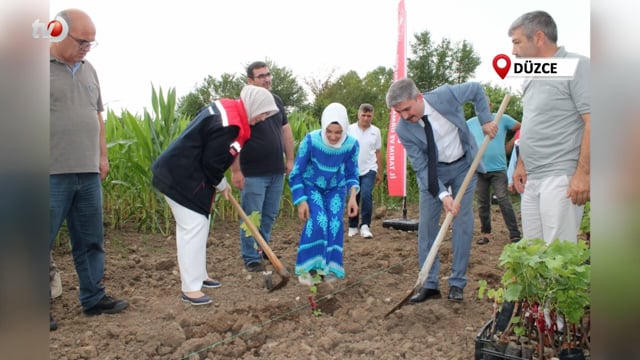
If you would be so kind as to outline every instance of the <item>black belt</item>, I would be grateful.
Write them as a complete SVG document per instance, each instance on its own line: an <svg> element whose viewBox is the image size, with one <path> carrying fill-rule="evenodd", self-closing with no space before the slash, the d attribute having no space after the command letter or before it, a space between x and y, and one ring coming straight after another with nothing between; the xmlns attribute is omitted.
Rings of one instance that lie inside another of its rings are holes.
<svg viewBox="0 0 640 360"><path fill-rule="evenodd" d="M456 160L449 162L438 162L438 164L443 165L451 165L456 163L464 159L466 155L467 154L463 154L461 157Z"/></svg>

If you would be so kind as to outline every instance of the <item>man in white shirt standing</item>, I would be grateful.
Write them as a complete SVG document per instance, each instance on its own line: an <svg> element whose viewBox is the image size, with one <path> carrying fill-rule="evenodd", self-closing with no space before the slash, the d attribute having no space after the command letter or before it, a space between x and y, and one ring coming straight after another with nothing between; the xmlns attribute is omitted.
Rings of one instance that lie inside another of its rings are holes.
<svg viewBox="0 0 640 360"><path fill-rule="evenodd" d="M349 133L358 140L360 148L358 161L359 171L360 191L356 197L360 210L359 215L349 218L348 236L352 237L358 233L359 220L361 219L359 230L361 237L369 239L373 237L370 227L373 208L373 188L381 183L381 134L379 128L372 124L374 109L372 105L364 103L360 105L358 113L358 121L349 125Z"/></svg>
<svg viewBox="0 0 640 360"><path fill-rule="evenodd" d="M591 103L590 80L590 59L582 55L567 52L564 46L557 46L558 35L557 26L551 15L543 11L534 11L520 16L510 27L508 33L512 40L513 48L512 52L516 57L533 58L577 58L578 62L573 78L565 80L533 79L524 85L522 99L523 118L519 154L513 175L514 185L517 191L522 194L521 211L523 235L525 239L543 238L548 244L557 239L577 243L579 229L584 210L584 204L590 200L590 119Z"/></svg>

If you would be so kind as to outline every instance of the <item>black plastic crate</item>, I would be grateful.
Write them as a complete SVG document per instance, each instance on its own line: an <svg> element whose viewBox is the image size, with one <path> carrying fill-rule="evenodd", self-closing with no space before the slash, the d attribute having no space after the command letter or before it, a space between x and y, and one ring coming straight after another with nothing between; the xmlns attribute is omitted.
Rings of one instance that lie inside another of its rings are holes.
<svg viewBox="0 0 640 360"><path fill-rule="evenodd" d="M533 350L529 357L524 357L512 355L508 353L505 353L505 349L498 349L499 345L492 341L491 329L493 321L489 320L482 328L476 337L475 344L475 360L532 360ZM590 355L588 350L583 351L579 349L579 354L563 354L564 352L572 350L564 349L559 355L559 359L590 359ZM501 323L498 320L496 329L500 328ZM504 330L503 327L500 331Z"/></svg>
<svg viewBox="0 0 640 360"><path fill-rule="evenodd" d="M532 358L524 358L504 353L504 349L499 349L497 345L491 340L491 330L492 320L489 320L482 328L476 337L475 344L475 360L529 360Z"/></svg>

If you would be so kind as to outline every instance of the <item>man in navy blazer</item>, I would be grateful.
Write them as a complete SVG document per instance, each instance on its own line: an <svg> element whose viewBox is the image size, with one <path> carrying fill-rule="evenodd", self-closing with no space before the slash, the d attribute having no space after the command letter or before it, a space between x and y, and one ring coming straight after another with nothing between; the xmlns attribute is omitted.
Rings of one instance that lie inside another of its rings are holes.
<svg viewBox="0 0 640 360"><path fill-rule="evenodd" d="M463 107L464 103L472 101L484 134L494 138L497 132L497 126L492 122L493 117L488 107L487 98L482 86L473 82L456 85L443 85L422 95L411 78L404 78L392 84L386 95L387 106L397 112L401 118L396 127L396 132L405 148L409 160L416 174L420 191L419 202L419 211L418 256L421 269L437 236L442 209L454 214L452 239L453 261L449 283L448 300L459 302L463 300L463 290L467 283L466 274L473 235L474 220L472 203L476 180L475 175L469 184L460 203L456 207L453 200L458 192L478 150L477 145L466 124ZM438 277L440 266L439 258L437 255L426 281L420 291L410 299L410 303L419 303L431 298L441 298ZM438 191L432 191L437 195L432 195L429 188L429 163L427 133L430 124L436 144L437 178ZM478 171L483 171L480 165Z"/></svg>

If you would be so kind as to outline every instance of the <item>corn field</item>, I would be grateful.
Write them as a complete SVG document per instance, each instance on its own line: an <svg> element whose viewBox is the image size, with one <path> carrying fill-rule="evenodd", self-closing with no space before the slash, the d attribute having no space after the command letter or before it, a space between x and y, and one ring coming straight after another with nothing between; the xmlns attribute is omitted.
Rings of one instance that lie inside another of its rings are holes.
<svg viewBox="0 0 640 360"><path fill-rule="evenodd" d="M145 109L143 116L134 115L125 110L118 116L109 110L105 123L105 129L110 167L109 174L103 183L105 223L112 228L118 228L126 224L133 224L138 231L155 233L170 234L173 227L173 219L169 208L162 195L152 187L151 164L186 127L190 119L178 117L175 112L176 104L176 96L175 89L170 89L165 96L161 88L157 91L153 87L151 99L151 114ZM296 153L300 142L307 133L320 127L320 121L312 116L310 112L294 112L288 116L294 137ZM386 183L374 189L374 207L385 206L390 209L399 209L402 198L386 196ZM215 201L211 219L218 217L236 220L238 216L230 203L226 201ZM286 179L281 204L281 216L297 216ZM418 196L417 184L412 169L408 165L407 174L407 199L411 202L417 202ZM384 170L385 162L387 128L381 128L383 142L382 157ZM226 179L230 181L229 171ZM240 195L234 190L236 198Z"/></svg>

